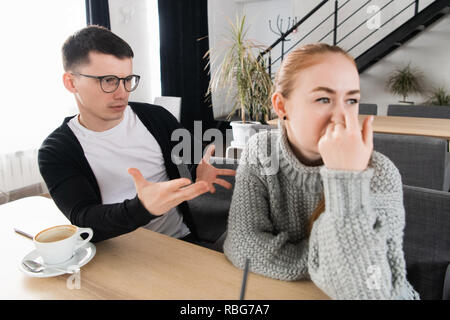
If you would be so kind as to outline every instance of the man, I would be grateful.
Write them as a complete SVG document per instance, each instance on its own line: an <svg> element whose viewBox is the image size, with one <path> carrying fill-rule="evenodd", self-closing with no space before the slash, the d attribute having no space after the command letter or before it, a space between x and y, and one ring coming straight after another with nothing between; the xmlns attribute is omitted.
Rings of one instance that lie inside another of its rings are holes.
<svg viewBox="0 0 450 320"><path fill-rule="evenodd" d="M55 203L74 225L93 228L94 232L93 243L126 233L142 227L191 242L198 241L196 231L186 202L208 191L214 192L214 183L229 189L231 185L217 175L234 175L236 171L215 168L207 162L214 149L209 148L199 165L191 165L191 172L196 181L192 185L190 179L180 178L177 166L171 161L171 152L175 142L171 141L171 133L181 125L165 108L149 104L128 102L130 92L136 89L140 77L132 72L133 51L125 41L105 28L97 26L88 26L67 39L62 48L64 70L63 81L65 88L74 95L79 111L79 115L66 118L61 126L48 136L40 148L38 157L40 170Z"/></svg>

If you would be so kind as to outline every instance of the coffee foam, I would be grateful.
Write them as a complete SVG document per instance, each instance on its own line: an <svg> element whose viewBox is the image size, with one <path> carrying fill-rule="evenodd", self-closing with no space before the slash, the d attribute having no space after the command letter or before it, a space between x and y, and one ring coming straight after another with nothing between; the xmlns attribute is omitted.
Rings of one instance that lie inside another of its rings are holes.
<svg viewBox="0 0 450 320"><path fill-rule="evenodd" d="M36 241L46 243L60 241L66 239L70 237L76 232L76 228L72 226L68 225L63 225L65 226L57 226L43 230L35 236Z"/></svg>

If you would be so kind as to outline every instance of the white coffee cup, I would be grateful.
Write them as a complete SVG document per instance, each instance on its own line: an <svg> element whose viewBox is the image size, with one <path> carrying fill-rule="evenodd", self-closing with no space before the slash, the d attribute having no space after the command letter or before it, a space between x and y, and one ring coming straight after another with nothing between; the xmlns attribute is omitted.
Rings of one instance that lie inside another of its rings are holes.
<svg viewBox="0 0 450 320"><path fill-rule="evenodd" d="M60 225L45 229L36 234L33 239L37 251L46 264L58 264L71 259L75 251L79 248L83 246L92 239L93 231L91 228L80 228L74 225ZM84 233L88 233L88 237L84 240L79 236Z"/></svg>

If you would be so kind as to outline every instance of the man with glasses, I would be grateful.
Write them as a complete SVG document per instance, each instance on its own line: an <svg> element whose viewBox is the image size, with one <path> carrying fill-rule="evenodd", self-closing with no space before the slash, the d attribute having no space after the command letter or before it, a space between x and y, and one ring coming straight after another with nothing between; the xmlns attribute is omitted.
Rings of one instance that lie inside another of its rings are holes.
<svg viewBox="0 0 450 320"><path fill-rule="evenodd" d="M142 227L191 242L198 241L187 201L209 191L214 192L214 183L230 189L232 185L217 176L221 175L235 175L235 170L216 169L207 162L214 149L209 148L199 165L191 165L191 175L196 178L195 184L185 178L181 178L176 165L172 161L171 152L176 143L171 141L171 133L180 127L178 121L164 108L143 103L128 102L129 94L137 88L141 77L133 73L132 66L133 51L125 41L105 28L97 26L88 26L67 39L62 48L64 70L63 81L65 88L74 95L79 111L78 115L66 118L61 126L48 136L39 150L39 168L55 203L74 225L93 228L94 232L93 242L97 242L129 232Z"/></svg>

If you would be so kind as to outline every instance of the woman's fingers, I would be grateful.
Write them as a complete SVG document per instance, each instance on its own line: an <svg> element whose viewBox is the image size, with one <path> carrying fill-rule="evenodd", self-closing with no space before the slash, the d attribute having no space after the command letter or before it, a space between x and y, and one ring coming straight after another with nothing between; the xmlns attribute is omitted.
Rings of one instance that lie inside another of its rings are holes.
<svg viewBox="0 0 450 320"><path fill-rule="evenodd" d="M345 122L341 119L334 119L328 125L324 134L319 141L318 149L326 167L333 169L359 171L367 168L367 163L373 149L373 131L370 116L363 124L363 131L361 132L358 118L356 114L350 114L346 109L345 114Z"/></svg>
<svg viewBox="0 0 450 320"><path fill-rule="evenodd" d="M346 128L344 123L342 122L336 122L334 126L333 134L337 137L343 136L342 135L345 129Z"/></svg>
<svg viewBox="0 0 450 320"><path fill-rule="evenodd" d="M348 129L350 131L359 131L360 129L358 117L358 114L355 113L345 108L343 109L344 111L345 123L346 129Z"/></svg>
<svg viewBox="0 0 450 320"><path fill-rule="evenodd" d="M324 133L323 134L319 139L318 144L319 151L321 154L322 150L322 149L327 142L328 141L332 138L332 133L334 129L334 123L329 123L325 129Z"/></svg>
<svg viewBox="0 0 450 320"><path fill-rule="evenodd" d="M373 121L374 117L372 116L368 116L370 117L366 117L363 123L362 134L362 138L366 146L373 148Z"/></svg>
<svg viewBox="0 0 450 320"><path fill-rule="evenodd" d="M331 137L335 127L335 123L333 122L332 122L327 126L324 136L326 136Z"/></svg>

